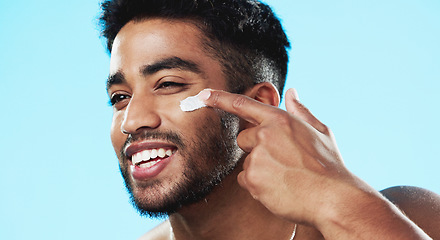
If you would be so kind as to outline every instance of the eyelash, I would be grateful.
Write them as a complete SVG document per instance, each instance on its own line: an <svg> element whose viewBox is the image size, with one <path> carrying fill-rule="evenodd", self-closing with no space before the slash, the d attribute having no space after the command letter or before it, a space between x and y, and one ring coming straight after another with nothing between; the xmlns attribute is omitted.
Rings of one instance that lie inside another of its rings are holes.
<svg viewBox="0 0 440 240"><path fill-rule="evenodd" d="M113 106L121 101L122 101L125 99L130 98L130 96L126 94L115 94L111 96L108 102L108 103L109 106ZM175 82L167 81L159 84L157 88L156 88L157 90L163 88L179 87L183 87L187 85L187 84Z"/></svg>
<svg viewBox="0 0 440 240"><path fill-rule="evenodd" d="M158 89L162 88L177 87L181 87L187 85L183 83L182 83L167 81L165 82L164 82L160 84L159 85L157 88Z"/></svg>
<svg viewBox="0 0 440 240"><path fill-rule="evenodd" d="M128 98L130 97L126 94L114 94L114 96L113 94L109 100L108 105L113 106L123 100Z"/></svg>

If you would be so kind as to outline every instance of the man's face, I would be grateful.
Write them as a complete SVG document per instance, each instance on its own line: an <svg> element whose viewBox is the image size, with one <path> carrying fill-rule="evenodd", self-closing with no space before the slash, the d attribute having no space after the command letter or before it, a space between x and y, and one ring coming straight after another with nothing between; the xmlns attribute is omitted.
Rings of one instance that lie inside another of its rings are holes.
<svg viewBox="0 0 440 240"><path fill-rule="evenodd" d="M180 101L206 88L226 90L226 81L222 73L220 64L205 52L201 40L202 32L191 23L156 19L150 19L138 22L130 22L123 27L115 39L111 56L108 91L114 110L111 132L111 140L119 159L120 169L133 201L142 214L149 214L153 216L175 212L180 207L200 200L234 168L241 154L235 142L238 129L238 120L234 117L211 108L205 108L192 112L181 112L179 105Z"/></svg>

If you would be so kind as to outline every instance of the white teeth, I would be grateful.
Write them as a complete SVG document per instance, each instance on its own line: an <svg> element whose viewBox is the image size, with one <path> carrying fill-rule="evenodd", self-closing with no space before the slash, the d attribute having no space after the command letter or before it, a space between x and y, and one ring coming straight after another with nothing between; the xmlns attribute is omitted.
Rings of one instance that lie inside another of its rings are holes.
<svg viewBox="0 0 440 240"><path fill-rule="evenodd" d="M147 150L141 152L142 160L145 160L146 161L150 159L150 157L151 151Z"/></svg>
<svg viewBox="0 0 440 240"><path fill-rule="evenodd" d="M137 166L140 162L144 161L147 162L140 165L140 166L144 168L149 167L157 163L160 159L159 159L155 161L149 161L150 159L154 159L158 157L163 158L166 156L168 157L172 155L174 151L170 149L165 150L164 148L160 148L158 149L144 150L136 153L132 155L132 164Z"/></svg>
<svg viewBox="0 0 440 240"><path fill-rule="evenodd" d="M158 159L158 160L146 162L147 163L143 163L138 166L141 168L147 168L151 167L162 160Z"/></svg>
<svg viewBox="0 0 440 240"><path fill-rule="evenodd" d="M168 156L171 156L173 152L171 152L173 151L169 149L164 153Z"/></svg>
<svg viewBox="0 0 440 240"><path fill-rule="evenodd" d="M132 161L133 165L135 165L140 162L142 161L142 152L139 152L135 154L132 156Z"/></svg>
<svg viewBox="0 0 440 240"><path fill-rule="evenodd" d="M159 155L157 156L161 158L165 157L165 150L163 148L159 148L161 149L158 149L157 155Z"/></svg>
<svg viewBox="0 0 440 240"><path fill-rule="evenodd" d="M158 153L157 149L152 149L151 152L150 158L153 159L157 157L157 153Z"/></svg>

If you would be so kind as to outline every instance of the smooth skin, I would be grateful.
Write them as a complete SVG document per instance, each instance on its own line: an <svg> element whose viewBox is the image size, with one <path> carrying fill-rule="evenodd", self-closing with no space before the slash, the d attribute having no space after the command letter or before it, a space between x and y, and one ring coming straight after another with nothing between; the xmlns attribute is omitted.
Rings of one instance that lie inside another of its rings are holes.
<svg viewBox="0 0 440 240"><path fill-rule="evenodd" d="M204 108L191 112L182 112L179 107L179 101L195 94L206 88L226 89L226 80L221 69L220 63L205 52L201 42L202 32L190 22L170 21L162 19L151 19L139 22L131 22L125 25L118 34L113 46L110 64L110 76L121 76L109 82L108 95L115 100L111 134L112 143L116 153L120 152L128 135L136 136L146 131L177 131L189 142L205 140L195 138L201 130L219 123L211 121L218 114L211 108ZM211 239L273 239L274 235L282 239L290 239L295 224L275 216L260 203L254 200L248 192L238 185L237 176L242 169L240 160L236 169L222 181L221 185L214 189L204 200L182 208L176 213L171 215L165 223L146 235L142 239L177 239L182 240ZM179 148L173 160L155 178L142 181L130 178L135 196L140 197L147 197L153 202L160 201L160 196L171 193L175 184L184 181L185 161L198 161L198 165L209 164L200 159L187 159L180 152ZM146 66L154 66L166 59L177 57L197 65L199 71L193 71L179 67L163 68L151 74L145 74L143 70ZM120 166L128 166L130 162L120 159ZM148 184L153 181L160 184ZM158 139L159 144L164 140Z"/></svg>
<svg viewBox="0 0 440 240"><path fill-rule="evenodd" d="M130 22L119 32L112 50L110 75L122 74L124 79L112 83L108 89L109 96L118 96L115 104L111 134L112 142L116 152L120 151L129 134L134 135L153 130L179 131L186 140L199 141L196 137L202 126L209 127L216 115L216 109L221 109L241 117L240 130L237 140L240 147L246 152L234 171L202 201L183 207L162 224L142 237L142 239L173 239L184 240L211 239L259 239L290 239L296 224L298 224L295 240L308 239L431 239L416 224L420 226L435 239L439 239L440 198L436 194L416 188L395 188L384 192L395 205L347 170L344 165L330 130L310 113L298 100L296 93L290 89L285 95L287 112L278 108L280 97L274 86L269 83L259 83L241 95L231 94L221 90L226 90L226 80L222 73L220 63L204 51L201 42L202 32L190 22L159 19L150 19L137 22ZM164 194L172 192L173 184L183 180L184 161L191 161L178 154L155 178L142 181L132 179L135 195L152 198L153 202L161 199L154 199L158 191ZM197 64L199 71L177 68L162 69L149 75L140 70L174 56ZM206 88L218 90L205 90L203 95L209 107L187 113L179 110L178 101L194 95ZM158 181L163 183L146 192L149 181ZM121 166L128 166L128 162L120 161ZM408 219L396 206L397 205L407 214ZM198 159L201 164L208 164Z"/></svg>

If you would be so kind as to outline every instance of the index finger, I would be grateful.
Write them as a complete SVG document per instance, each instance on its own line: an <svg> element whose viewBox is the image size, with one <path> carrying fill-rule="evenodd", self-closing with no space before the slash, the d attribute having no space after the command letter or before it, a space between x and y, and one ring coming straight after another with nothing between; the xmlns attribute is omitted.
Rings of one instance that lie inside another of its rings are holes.
<svg viewBox="0 0 440 240"><path fill-rule="evenodd" d="M263 103L244 95L231 93L219 90L205 89L198 94L200 100L204 102L208 106L220 109L238 116L251 123L256 124L260 124L271 115L269 114L280 109Z"/></svg>

